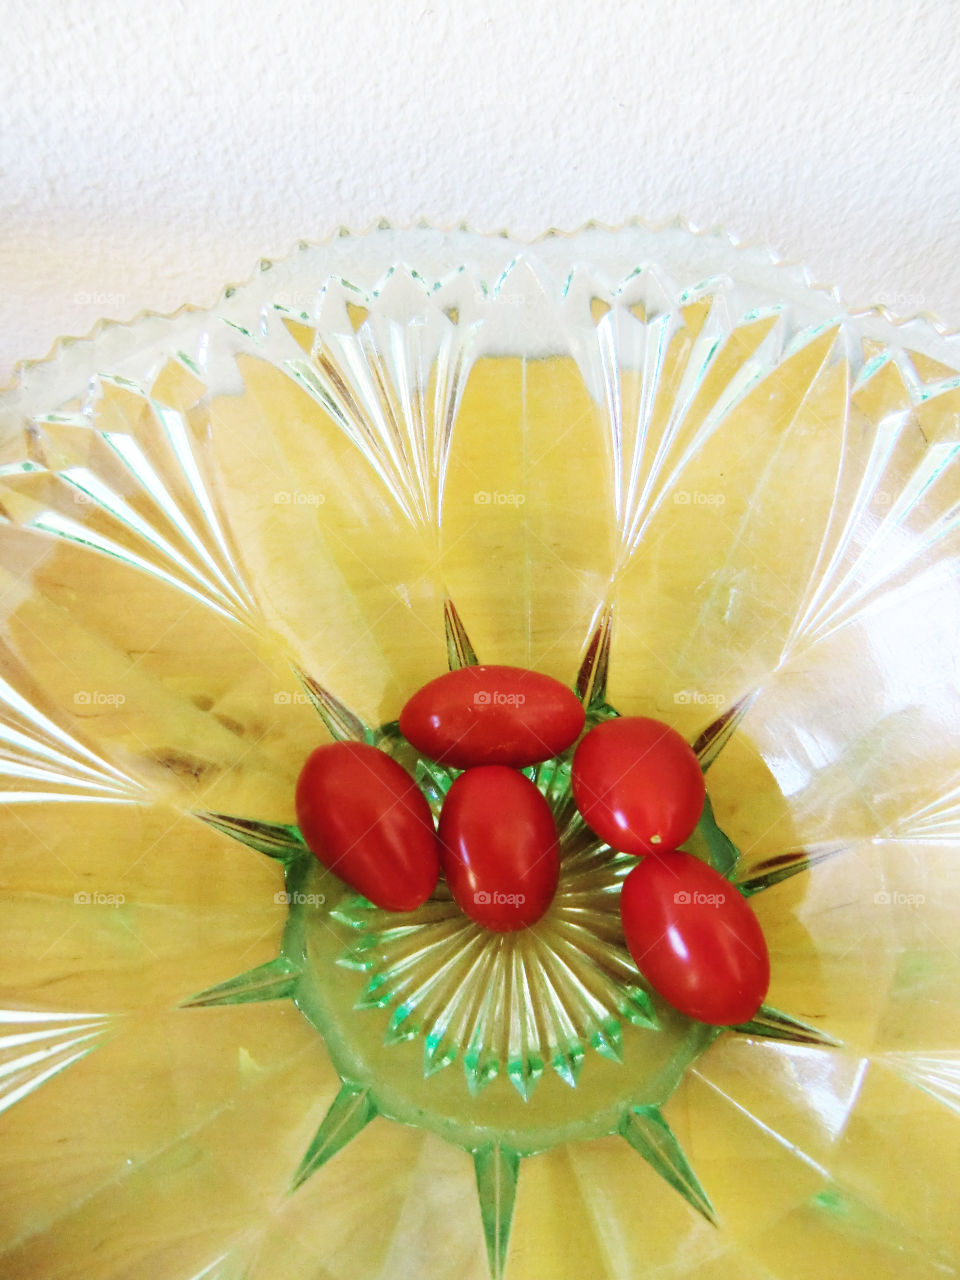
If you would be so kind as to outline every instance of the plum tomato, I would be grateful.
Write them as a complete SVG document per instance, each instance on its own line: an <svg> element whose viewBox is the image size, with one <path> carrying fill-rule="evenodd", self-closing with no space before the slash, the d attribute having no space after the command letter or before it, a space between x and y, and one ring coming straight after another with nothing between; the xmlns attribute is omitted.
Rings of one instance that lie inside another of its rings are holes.
<svg viewBox="0 0 960 1280"><path fill-rule="evenodd" d="M547 802L530 780L506 766L491 765L468 769L454 781L445 799L438 826L442 867L453 897L466 915L482 926L500 933L518 930L536 922L548 908L556 890L560 867L556 826Z"/></svg>
<svg viewBox="0 0 960 1280"><path fill-rule="evenodd" d="M759 922L741 893L714 869L689 853L675 852L667 858L647 857L628 874L621 891L621 915L626 944L640 972L665 1000L688 1017L715 1025L737 1025L752 1020L766 996L770 975L768 952Z"/></svg>
<svg viewBox="0 0 960 1280"><path fill-rule="evenodd" d="M572 767L572 791L580 813L592 830L615 849L637 855L674 849L690 836L699 821L705 798L705 787L697 756L678 732L659 720L643 717L618 717L594 726L581 740L574 755Z"/></svg>
<svg viewBox="0 0 960 1280"><path fill-rule="evenodd" d="M439 877L439 848L428 802L402 765L376 747L356 742L339 742L318 747L308 758L299 777L296 792L296 809L299 826L309 848L326 867L380 908L406 912L420 906L431 896Z"/></svg>
<svg viewBox="0 0 960 1280"><path fill-rule="evenodd" d="M427 683L407 701L399 717L400 732L422 753L442 763L458 768L495 764L520 768L546 760L569 748L583 728L585 716L582 704L570 689L546 674L509 666L479 665L452 670Z"/></svg>

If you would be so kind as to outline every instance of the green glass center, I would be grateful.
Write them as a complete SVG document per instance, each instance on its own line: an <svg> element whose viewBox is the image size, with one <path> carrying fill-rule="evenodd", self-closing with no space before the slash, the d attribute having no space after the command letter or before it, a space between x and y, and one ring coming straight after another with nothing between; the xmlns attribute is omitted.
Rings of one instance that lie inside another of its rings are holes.
<svg viewBox="0 0 960 1280"><path fill-rule="evenodd" d="M308 853L287 863L286 878L290 913L281 954L296 977L292 998L323 1039L341 1078L375 1100L376 1110L402 1122L429 1128L471 1150L492 1142L506 1143L520 1155L617 1131L626 1107L662 1106L688 1067L719 1032L673 1010L645 987L623 942L618 909L620 885L637 860L610 849L586 827L572 802L569 753L526 771L550 804L558 826L562 869L557 893L548 911L534 926L507 935L488 931L464 916L442 882L429 902L412 913L384 912L348 889ZM455 773L417 756L390 725L371 736L413 773L437 811ZM736 849L716 826L708 803L697 829L685 847L729 876L737 860Z"/></svg>

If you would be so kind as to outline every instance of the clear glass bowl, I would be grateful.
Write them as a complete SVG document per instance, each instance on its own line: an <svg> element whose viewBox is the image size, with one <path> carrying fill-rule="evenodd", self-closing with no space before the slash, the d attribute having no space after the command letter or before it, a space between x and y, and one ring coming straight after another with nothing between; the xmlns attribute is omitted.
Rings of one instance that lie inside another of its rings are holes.
<svg viewBox="0 0 960 1280"><path fill-rule="evenodd" d="M853 316L803 274L718 235L634 226L538 240L385 228L298 249L213 308L107 326L30 367L1 399L3 875L0 1091L4 1277L178 1280L617 1277L940 1277L957 1273L956 1182L960 1133L958 580L960 343L921 318L898 327L880 311ZM369 907L305 853L294 824L293 786L306 753L331 735L372 740L405 761L437 808L451 775L415 757L393 723L406 697L429 677L477 658L545 670L577 688L594 719L619 711L667 719L699 750L711 805L689 845L749 894L770 942L770 1000L752 1024L724 1032L684 1020L646 989L624 949L615 903L629 861L593 839L571 811L563 759L535 772L565 831L561 892L541 926L515 938L484 934L460 915L443 886L421 911L399 918Z"/></svg>

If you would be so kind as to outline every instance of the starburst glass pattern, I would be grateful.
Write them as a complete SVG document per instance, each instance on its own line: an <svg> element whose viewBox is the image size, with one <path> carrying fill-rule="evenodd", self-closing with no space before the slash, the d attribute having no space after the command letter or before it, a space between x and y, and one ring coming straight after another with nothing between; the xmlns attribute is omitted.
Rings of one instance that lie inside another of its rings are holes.
<svg viewBox="0 0 960 1280"><path fill-rule="evenodd" d="M325 409L376 474L406 520L434 534L440 524L445 479L456 417L482 320L467 321L451 296L432 297L433 291L415 274L402 269L388 272L371 295L342 280L324 284L315 319L294 329L309 358L288 360L289 371Z"/></svg>
<svg viewBox="0 0 960 1280"><path fill-rule="evenodd" d="M49 715L12 683L0 676L0 799L7 804L96 801L128 804L145 801L150 797L147 789L91 749L56 721L54 708ZM30 683L24 671L7 655L6 671L28 689ZM84 699L79 705L85 707L90 704Z"/></svg>
<svg viewBox="0 0 960 1280"><path fill-rule="evenodd" d="M334 915L351 930L349 944L336 963L363 977L355 1007L388 1012L383 1038L388 1045L422 1040L424 1074L429 1076L458 1061L471 1092L477 1094L503 1072L523 1098L529 1098L546 1067L575 1088L588 1051L622 1063L624 1024L657 1032L660 1028L653 1003L624 945L617 907L621 883L637 860L616 852L593 836L577 813L570 794L569 755L526 771L550 803L558 826L562 865L559 889L549 911L534 927L516 934L492 934L465 917L442 885L423 908L409 913L385 913L357 894L338 905ZM726 875L736 868L737 852L715 824L709 804L688 846ZM437 811L451 780L450 772L420 759L414 772Z"/></svg>
<svg viewBox="0 0 960 1280"><path fill-rule="evenodd" d="M946 571L931 560L939 544L947 544L952 559L957 555L960 507L949 485L950 466L960 450L960 442L952 439L928 439L922 428L922 407L929 398L956 392L958 379L946 379L934 388L915 388L916 406L911 404L907 387L895 400L888 388L880 404L871 384L889 368L882 360L863 368L844 415L844 424L852 439L842 452L836 480L836 494L810 586L789 634L786 648L819 642L872 608L910 607L912 597L925 591L927 574ZM906 402L904 409L890 407L898 398ZM925 565L919 572L913 571L918 561Z"/></svg>
<svg viewBox="0 0 960 1280"><path fill-rule="evenodd" d="M470 1089L478 1092L503 1070L523 1097L528 1095L547 1066L572 1086L577 1081L587 1047L619 1060L621 1019L643 1026L656 1025L652 1007L620 938L617 917L608 906L632 862L600 856L595 847L570 856L564 864L561 888L547 919L521 936L493 935L466 920L452 899L441 898L413 915L363 919L370 906L361 900L343 913L358 935L339 963L362 971L366 980L360 1000L365 1007L392 1008L386 1034L392 1041L423 1037L425 1071L434 1072L460 1058Z"/></svg>
<svg viewBox="0 0 960 1280"><path fill-rule="evenodd" d="M679 308L671 297L670 285L653 269L636 270L611 290L598 287L585 272L576 272L565 291L572 349L592 397L601 407L606 430L618 542L613 573L618 572L638 548L659 507L673 496L688 464L747 392L776 363L776 344L762 315L750 322L757 327L758 350L747 360L739 360L731 378L710 375L724 363L718 357L733 330L722 281L708 282L681 297Z"/></svg>
<svg viewBox="0 0 960 1280"><path fill-rule="evenodd" d="M6 1110L63 1070L93 1051L110 1031L110 1019L101 1014L59 1013L0 1010L0 1111Z"/></svg>
<svg viewBox="0 0 960 1280"><path fill-rule="evenodd" d="M199 437L205 426L200 404L188 415L152 397L146 389L121 378L102 376L80 413L47 415L28 424L25 443L28 457L3 467L3 506L8 518L35 532L67 540L154 576L218 612L253 626L258 609L243 581L228 536L202 471Z"/></svg>
<svg viewBox="0 0 960 1280"><path fill-rule="evenodd" d="M899 326L881 311L852 315L802 273L717 235L635 226L539 240L383 228L296 251L205 311L146 317L62 346L0 397L0 825L2 840L0 1272L77 1280L285 1280L429 1275L434 1280L859 1275L927 1280L956 1271L957 1050L960 1027L957 635L960 631L960 342L921 318ZM642 713L670 721L697 750L712 802L695 847L750 898L771 946L769 999L748 1024L722 1032L683 1020L644 988L623 947L615 905L627 861L592 839L570 805L564 761L530 771L556 812L564 843L563 885L551 912L523 938L492 938L461 917L444 890L409 917L377 911L320 868L296 829L292 790L306 751L332 738L374 742L411 769L437 815L454 772L414 756L396 730L403 701L428 678L478 660L539 668L575 688L592 718Z"/></svg>

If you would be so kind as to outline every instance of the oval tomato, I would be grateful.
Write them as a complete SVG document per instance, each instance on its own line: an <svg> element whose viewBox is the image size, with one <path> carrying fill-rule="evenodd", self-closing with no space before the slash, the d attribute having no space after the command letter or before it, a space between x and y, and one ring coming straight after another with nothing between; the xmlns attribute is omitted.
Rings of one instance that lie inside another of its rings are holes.
<svg viewBox="0 0 960 1280"><path fill-rule="evenodd" d="M560 865L556 827L549 806L532 781L505 766L483 766L466 771L454 781L443 804L438 829L443 870L455 900L467 916L487 928L499 932L515 931L536 922L548 908L558 884Z"/></svg>
<svg viewBox="0 0 960 1280"><path fill-rule="evenodd" d="M666 1001L689 1017L715 1025L736 1025L754 1018L767 993L770 975L768 952L759 922L743 896L717 871L689 853L675 851L665 858L647 857L625 878L621 893L621 917L627 946L640 972Z"/></svg>
<svg viewBox="0 0 960 1280"><path fill-rule="evenodd" d="M377 906L403 912L424 904L434 890L439 874L439 850L429 804L403 766L374 746L355 742L339 742L319 747L309 756L301 772L296 789L296 808L299 826L309 848L324 865Z"/></svg>
<svg viewBox="0 0 960 1280"><path fill-rule="evenodd" d="M705 800L705 785L697 757L682 736L664 722L644 717L622 717L605 721L591 729L579 743L572 764L572 789L578 809L589 826L614 849L637 855L674 849L689 837L697 825Z"/></svg>
<svg viewBox="0 0 960 1280"><path fill-rule="evenodd" d="M585 717L582 704L571 690L548 675L510 666L480 665L450 671L426 684L408 700L398 720L402 734L423 754L456 768L496 764L519 768L549 759L571 745L582 730Z"/></svg>

